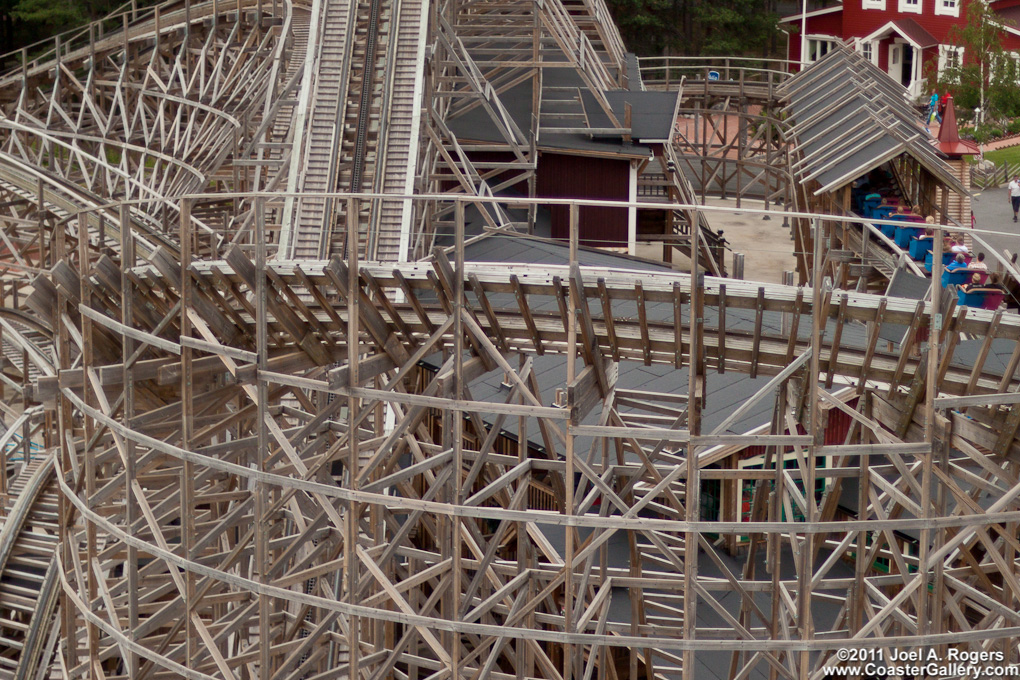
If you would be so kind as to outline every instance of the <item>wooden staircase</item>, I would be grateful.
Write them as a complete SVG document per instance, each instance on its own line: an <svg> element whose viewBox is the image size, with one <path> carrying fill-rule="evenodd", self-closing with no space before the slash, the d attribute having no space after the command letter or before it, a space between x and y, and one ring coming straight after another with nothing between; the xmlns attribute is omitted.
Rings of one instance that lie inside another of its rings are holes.
<svg viewBox="0 0 1020 680"><path fill-rule="evenodd" d="M46 663L53 650L47 648L57 600L56 571L54 565L59 542L58 487L53 465L55 452L33 458L22 467L10 484L8 497L4 504L4 517L0 532L0 680L29 678L35 669Z"/></svg>
<svg viewBox="0 0 1020 680"><path fill-rule="evenodd" d="M334 175L339 122L343 115L342 106L345 101L351 39L350 27L354 6L346 0L324 0L319 16L312 17L313 22L317 21L318 44L312 46L318 50L313 72L305 77L314 77L308 107L301 159L298 187L302 193L324 193L333 189L331 179ZM302 196L298 201L290 221L289 230L281 240L285 248L284 257L291 259L321 259L325 251L325 236L323 226L332 203L322 196Z"/></svg>
<svg viewBox="0 0 1020 680"><path fill-rule="evenodd" d="M423 55L427 24L425 17L427 7L422 0L396 0L396 33L391 43L387 60L389 67L389 78L384 88L385 95L388 99L386 123L379 151L380 160L375 173L374 191L382 193L410 194L413 190L417 165L422 101L421 89L424 64ZM383 199L372 211L366 250L368 258L383 261L400 261L407 258L407 249L414 210L410 201Z"/></svg>

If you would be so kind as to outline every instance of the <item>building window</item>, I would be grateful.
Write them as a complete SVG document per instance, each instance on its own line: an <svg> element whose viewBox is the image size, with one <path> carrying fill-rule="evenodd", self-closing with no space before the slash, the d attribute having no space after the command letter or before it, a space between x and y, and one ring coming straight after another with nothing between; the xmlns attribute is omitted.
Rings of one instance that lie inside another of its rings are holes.
<svg viewBox="0 0 1020 680"><path fill-rule="evenodd" d="M959 69L962 64L964 51L964 47L951 45L939 45L938 58L938 72L940 80L948 69L951 71L950 77L959 76Z"/></svg>
<svg viewBox="0 0 1020 680"><path fill-rule="evenodd" d="M988 77L990 81L997 82L1004 85L1014 85L1020 82L1020 53L1014 52L1007 52L991 60L988 65Z"/></svg>
<svg viewBox="0 0 1020 680"><path fill-rule="evenodd" d="M944 15L956 17L959 17L959 12L960 0L934 0L935 4L935 15Z"/></svg>
<svg viewBox="0 0 1020 680"><path fill-rule="evenodd" d="M831 39L817 38L807 38L807 63L813 63L819 60L835 47L836 41Z"/></svg>
<svg viewBox="0 0 1020 680"><path fill-rule="evenodd" d="M886 7L886 3L885 0L862 0L862 8L867 10L870 9L876 10L885 11Z"/></svg>
<svg viewBox="0 0 1020 680"><path fill-rule="evenodd" d="M864 59L875 64L874 53L874 45L872 41L860 41L858 44L859 48L859 52Z"/></svg>
<svg viewBox="0 0 1020 680"><path fill-rule="evenodd" d="M899 11L902 13L914 13L918 14L922 13L922 9L921 0L899 0ZM942 2L945 0L933 0L936 2Z"/></svg>

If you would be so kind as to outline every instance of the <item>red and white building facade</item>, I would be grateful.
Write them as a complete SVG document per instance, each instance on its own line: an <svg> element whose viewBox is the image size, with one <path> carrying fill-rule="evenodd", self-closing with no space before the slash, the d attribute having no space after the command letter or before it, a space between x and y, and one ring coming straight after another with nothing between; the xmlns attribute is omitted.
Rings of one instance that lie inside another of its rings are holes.
<svg viewBox="0 0 1020 680"><path fill-rule="evenodd" d="M909 90L915 98L927 94L925 78L932 63L940 71L955 59L965 59L964 49L953 44L949 34L952 26L964 23L967 5L982 0L843 0L840 5L807 12L806 17L799 14L783 18L780 25L788 29L788 60L811 63L825 55L837 41L851 41L857 50ZM1020 53L1020 0L999 0L990 4L991 9L1005 20L1003 47L1007 52ZM801 54L801 22L806 23L806 49L803 60Z"/></svg>

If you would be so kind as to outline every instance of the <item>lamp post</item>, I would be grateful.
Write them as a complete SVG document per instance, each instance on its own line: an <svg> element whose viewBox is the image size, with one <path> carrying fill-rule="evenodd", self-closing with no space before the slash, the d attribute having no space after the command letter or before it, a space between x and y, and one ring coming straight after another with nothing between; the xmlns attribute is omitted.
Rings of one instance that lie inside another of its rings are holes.
<svg viewBox="0 0 1020 680"><path fill-rule="evenodd" d="M807 65L807 48L806 25L806 17L808 4L806 0L802 0L801 34L801 47L800 52L801 70Z"/></svg>

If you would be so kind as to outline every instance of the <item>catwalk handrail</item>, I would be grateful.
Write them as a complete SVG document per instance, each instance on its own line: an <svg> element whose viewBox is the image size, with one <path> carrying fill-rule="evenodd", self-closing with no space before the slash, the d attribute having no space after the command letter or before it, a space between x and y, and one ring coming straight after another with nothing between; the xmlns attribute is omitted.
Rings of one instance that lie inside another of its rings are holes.
<svg viewBox="0 0 1020 680"><path fill-rule="evenodd" d="M777 86L794 75L787 69L795 63L787 60L732 57L686 57L667 56L663 57L638 57L639 69L643 83L647 86L656 85L665 85L668 89L674 86L679 87L684 76L688 85L697 82L700 89L702 82L724 84L742 82L758 85L763 84L771 84ZM712 79L709 72L716 72L718 79ZM697 88L691 93L697 95ZM771 68L773 66L786 68Z"/></svg>

